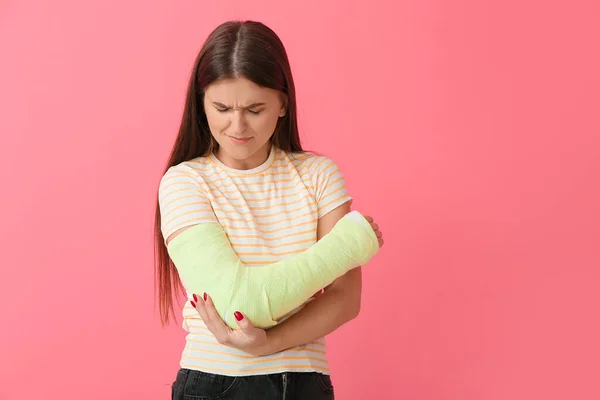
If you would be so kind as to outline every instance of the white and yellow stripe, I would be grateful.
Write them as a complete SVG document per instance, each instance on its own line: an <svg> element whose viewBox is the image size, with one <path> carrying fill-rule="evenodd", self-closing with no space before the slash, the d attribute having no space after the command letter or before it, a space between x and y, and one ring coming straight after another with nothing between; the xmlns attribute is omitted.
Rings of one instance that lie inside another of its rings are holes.
<svg viewBox="0 0 600 400"><path fill-rule="evenodd" d="M251 170L234 170L224 165L212 155L185 162L169 169L161 181L159 195L162 219L162 230L165 238L181 228L201 223L218 221L224 228L234 249L244 263L249 266L270 264L303 251L316 242L318 219L340 205L350 200L343 177L338 168L329 158L308 153L288 154L274 147L265 163ZM187 303L183 311L184 320L183 325L188 332L180 363L182 367L211 373L238 376L297 371L316 371L329 374L324 338L270 356L256 357L220 344L208 330L195 310Z"/></svg>

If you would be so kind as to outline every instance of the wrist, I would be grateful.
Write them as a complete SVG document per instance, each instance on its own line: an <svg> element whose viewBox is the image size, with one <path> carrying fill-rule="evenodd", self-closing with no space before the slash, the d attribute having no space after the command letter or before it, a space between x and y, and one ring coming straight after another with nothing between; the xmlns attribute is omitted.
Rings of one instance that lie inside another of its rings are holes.
<svg viewBox="0 0 600 400"><path fill-rule="evenodd" d="M272 328L266 331L267 338L266 343L263 350L264 355L267 355L279 352L283 349L281 349L282 341L280 334L279 336L277 326Z"/></svg>

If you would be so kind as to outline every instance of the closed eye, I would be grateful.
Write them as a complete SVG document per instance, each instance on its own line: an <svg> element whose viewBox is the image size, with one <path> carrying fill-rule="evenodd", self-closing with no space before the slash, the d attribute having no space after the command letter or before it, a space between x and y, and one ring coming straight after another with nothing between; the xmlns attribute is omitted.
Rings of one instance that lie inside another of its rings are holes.
<svg viewBox="0 0 600 400"><path fill-rule="evenodd" d="M221 113L224 113L229 111L231 109L227 108L216 108L217 111ZM253 110L246 110L249 112L254 115L259 115L262 110L257 111Z"/></svg>
<svg viewBox="0 0 600 400"><path fill-rule="evenodd" d="M265 103L261 102L255 102L251 104L250 104L245 107L243 107L245 110L249 112L253 115L259 115L263 110L264 109L256 110L256 108L260 108L261 106L265 106ZM230 107L225 104L219 102L215 102L213 101L212 103L217 111L220 113L225 113L231 110L231 107Z"/></svg>

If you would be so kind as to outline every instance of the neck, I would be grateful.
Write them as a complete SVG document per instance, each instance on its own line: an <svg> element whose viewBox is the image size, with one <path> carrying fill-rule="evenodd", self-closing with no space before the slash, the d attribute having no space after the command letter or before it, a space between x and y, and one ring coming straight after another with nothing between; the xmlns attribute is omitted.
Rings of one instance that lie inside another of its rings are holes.
<svg viewBox="0 0 600 400"><path fill-rule="evenodd" d="M215 156L225 165L231 168L241 170L249 170L258 167L264 163L265 163L269 156L271 149L271 144L269 141L265 146L249 157L245 159L234 159L230 157L223 153L221 147L215 152Z"/></svg>

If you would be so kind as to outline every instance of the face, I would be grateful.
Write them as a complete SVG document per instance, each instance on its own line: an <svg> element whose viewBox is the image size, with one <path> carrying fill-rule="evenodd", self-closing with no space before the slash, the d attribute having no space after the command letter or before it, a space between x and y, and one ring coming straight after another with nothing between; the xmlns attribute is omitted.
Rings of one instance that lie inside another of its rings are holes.
<svg viewBox="0 0 600 400"><path fill-rule="evenodd" d="M224 164L236 169L249 169L259 166L267 159L270 149L270 139L274 132L278 119L285 115L285 105L281 93L275 90L262 87L244 78L218 80L205 88L204 107L211 133L219 145L216 155Z"/></svg>

